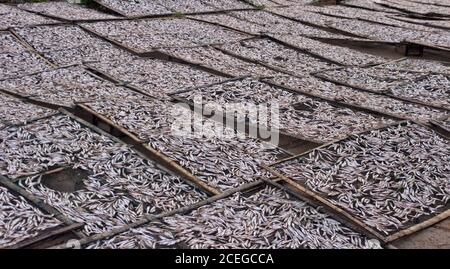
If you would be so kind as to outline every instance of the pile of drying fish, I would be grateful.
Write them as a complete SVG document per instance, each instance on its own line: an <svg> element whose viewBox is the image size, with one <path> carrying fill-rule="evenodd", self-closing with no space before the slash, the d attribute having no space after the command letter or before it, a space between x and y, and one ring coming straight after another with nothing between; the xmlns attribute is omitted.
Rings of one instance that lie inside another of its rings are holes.
<svg viewBox="0 0 450 269"><path fill-rule="evenodd" d="M114 84L101 79L79 66L73 66L44 72L9 80L0 81L0 88L7 89L12 92L31 99L53 104L60 106L71 107L78 102L83 102L120 96L123 98L135 95L135 93L127 88L116 86Z"/></svg>
<svg viewBox="0 0 450 269"><path fill-rule="evenodd" d="M415 3L414 1L410 1L398 0L394 1L376 0L375 3L376 3L392 8L404 11L411 13L416 13L416 14L425 16L430 15L435 15L438 17L442 16L446 17L450 17L450 6L447 1L447 6L442 6L428 5L420 3Z"/></svg>
<svg viewBox="0 0 450 269"><path fill-rule="evenodd" d="M151 213L174 210L179 207L198 202L207 197L186 183L180 178L171 176L159 168L153 163L144 159L125 146L82 127L76 122L64 116L57 116L47 119L38 121L22 127L12 127L2 130L0 135L4 139L0 146L4 153L0 162L1 172L11 178L22 177L18 184L22 187L76 222L86 222L84 229L87 235L97 233L135 221L145 213ZM69 166L82 172L87 177L74 179L83 183L82 189L71 192L64 192L49 187L45 183L45 176L31 174L44 171L56 166Z"/></svg>
<svg viewBox="0 0 450 269"><path fill-rule="evenodd" d="M447 75L423 73L389 69L385 69L380 67L374 68L356 68L351 68L331 70L320 72L320 76L327 79L336 80L356 87L390 95L397 97L407 98L428 104L438 106L449 107L449 96L450 82Z"/></svg>
<svg viewBox="0 0 450 269"><path fill-rule="evenodd" d="M78 26L68 25L62 26L43 26L17 29L16 32L34 48L45 57L54 63L59 65L76 64L95 61L106 62L116 60L120 60L131 57L127 52L116 47L109 43L89 34Z"/></svg>
<svg viewBox="0 0 450 269"><path fill-rule="evenodd" d="M176 215L164 218L150 223L145 226L134 229L109 239L91 244L87 248L175 248L179 247L196 249L205 248L217 248L221 249L242 248L248 249L273 248L281 249L288 248L309 248L313 249L342 248L381 248L378 241L369 239L356 232L349 229L326 214L322 213L316 208L289 197L285 192L268 187L248 197L238 194L202 207L186 215Z"/></svg>
<svg viewBox="0 0 450 269"><path fill-rule="evenodd" d="M49 116L56 113L54 111L24 102L14 97L1 93L0 94L0 104L1 102L0 111L0 128L2 128L2 122L6 125L12 124L16 125L25 123L40 118L44 117Z"/></svg>
<svg viewBox="0 0 450 269"><path fill-rule="evenodd" d="M356 19L348 19L325 15L302 9L293 9L289 7L284 8L270 8L270 11L282 15L304 22L341 31L361 38L365 38L379 41L399 43L405 41L428 44L435 46L448 47L450 46L450 35L444 31L430 28L426 31L417 30L394 26L384 25L384 21L376 22L372 22Z"/></svg>
<svg viewBox="0 0 450 269"><path fill-rule="evenodd" d="M202 102L208 110L216 109L217 104L224 113L237 114L238 119L247 119L251 123L278 129L282 130L292 135L314 141L327 142L338 138L342 138L352 133L356 133L394 122L385 118L376 117L366 113L354 111L350 109L335 106L325 101L311 98L299 94L295 94L269 85L253 79L244 79L200 88L175 95L184 98L190 102L194 102L198 96L202 98ZM281 109L279 117L280 119L280 125L272 126L272 122L261 122L255 112L254 115L248 113L250 109L248 104L258 104L272 104L277 103ZM238 104L240 103L245 105L232 107L237 110L227 111L227 105Z"/></svg>
<svg viewBox="0 0 450 269"><path fill-rule="evenodd" d="M0 33L0 60L1 64L0 69L0 80L6 79L41 71L47 70L51 68L49 64L42 58L35 53L31 52L10 33Z"/></svg>
<svg viewBox="0 0 450 269"><path fill-rule="evenodd" d="M414 99L423 102L427 104L444 107L450 110L450 75L444 75L436 74L434 75L429 75L423 78L418 79L413 83L406 83L402 85L390 89L390 93L396 96Z"/></svg>
<svg viewBox="0 0 450 269"><path fill-rule="evenodd" d="M380 67L386 69L402 71L424 72L427 73L437 73L450 74L450 66L440 62L411 58L406 58L398 61L388 62L384 64L380 65L374 68Z"/></svg>
<svg viewBox="0 0 450 269"><path fill-rule="evenodd" d="M333 70L326 70L318 73L321 77L360 88L371 90L375 92L384 93L395 87L408 83L412 83L419 77L427 75L427 73L421 73L406 71L388 69L378 68L368 68L350 67L348 68L341 68Z"/></svg>
<svg viewBox="0 0 450 269"><path fill-rule="evenodd" d="M119 80L137 87L151 96L163 98L167 94L173 92L178 91L192 87L196 87L218 82L225 78L215 75L191 66L177 63L148 58L135 58L127 61L120 61L112 63L98 63L92 64L93 67Z"/></svg>
<svg viewBox="0 0 450 269"><path fill-rule="evenodd" d="M409 23L391 18L393 14L385 12L380 12L362 9L358 9L356 13L354 8L337 5L334 6L320 7L308 7L308 11L318 12L318 13L331 16L348 18L351 19L359 19L377 23L387 24L388 25L423 31L435 31L437 30L428 27L416 24Z"/></svg>
<svg viewBox="0 0 450 269"><path fill-rule="evenodd" d="M330 99L349 104L356 105L378 111L388 113L392 115L408 119L415 120L426 123L430 120L436 120L449 116L448 112L426 106L395 99L385 96L358 90L348 87L340 86L311 77L305 77L301 78L290 76L285 76L283 77L277 77L265 80L273 83L295 89L297 89Z"/></svg>
<svg viewBox="0 0 450 269"><path fill-rule="evenodd" d="M428 27L432 27L440 29L446 29L446 30L450 29L450 20L434 20L416 19L408 17L401 17L397 16L392 18L394 18L394 19L405 22L419 24L424 25Z"/></svg>
<svg viewBox="0 0 450 269"><path fill-rule="evenodd" d="M247 20L243 20L237 17L232 16L228 13L224 14L208 14L192 16L188 17L190 18L216 24L219 24L223 26L227 26L240 31L251 34L256 35L265 31L264 27Z"/></svg>
<svg viewBox="0 0 450 269"><path fill-rule="evenodd" d="M210 46L201 46L203 47L185 48L171 48L159 50L163 53L174 57L183 59L193 63L201 65L237 77L248 75L263 77L270 77L275 76L279 73L260 65L233 57L225 53Z"/></svg>
<svg viewBox="0 0 450 269"><path fill-rule="evenodd" d="M290 35L276 35L275 38L288 44L309 52L310 53L331 61L342 65L355 66L364 66L384 63L389 60L386 58L365 53L344 47L336 46L317 41L309 38L288 34Z"/></svg>
<svg viewBox="0 0 450 269"><path fill-rule="evenodd" d="M375 11L391 13L399 13L399 11L391 9L375 3L373 0L345 0L343 4L347 6L353 7L366 9Z"/></svg>
<svg viewBox="0 0 450 269"><path fill-rule="evenodd" d="M14 36L8 33L1 33L0 31L0 54L11 54L18 53L22 52L26 50L24 46L20 43L18 41Z"/></svg>
<svg viewBox="0 0 450 269"><path fill-rule="evenodd" d="M421 217L435 215L445 209L450 198L450 190L448 182L450 155L450 143L429 129L409 122L406 126L398 125L360 135L312 152L302 157L275 165L274 169L296 181L304 183L313 190L325 196L332 202L348 211L368 225L387 235L408 227Z"/></svg>
<svg viewBox="0 0 450 269"><path fill-rule="evenodd" d="M277 68L286 72L301 76L317 71L336 67L338 66L324 61L322 61L313 57L282 45L276 42L266 39L251 39L235 43L226 44L219 47L229 53L231 53L246 58L263 63L271 67Z"/></svg>
<svg viewBox="0 0 450 269"><path fill-rule="evenodd" d="M273 161L282 153L280 150L268 148L256 139L249 138L241 134L237 134L220 123L209 120L203 120L201 115L196 115L197 119L191 126L193 114L189 111L180 112L180 110L169 103L149 99L140 101L136 99L100 101L87 104L90 108L112 120L118 125L123 127L135 134L141 139L147 142L149 146L171 158L207 184L222 190L232 188L251 181L255 181L260 177L267 175L258 165L263 162ZM184 131L176 129L185 127Z"/></svg>
<svg viewBox="0 0 450 269"><path fill-rule="evenodd" d="M85 8L80 5L70 3L66 2L45 2L43 3L30 3L22 4L18 5L18 7L25 10L34 12L59 18L66 20L71 20L75 21L82 20L90 20L113 19L118 17L111 15L99 12L93 9ZM122 0L118 2L123 2Z"/></svg>
<svg viewBox="0 0 450 269"><path fill-rule="evenodd" d="M444 31L437 31L431 32L414 30L398 27L383 25L376 23L358 20L349 20L341 19L338 21L334 21L328 24L328 26L336 29L362 37L380 41L399 43L406 41L426 44L450 48L450 35Z"/></svg>
<svg viewBox="0 0 450 269"><path fill-rule="evenodd" d="M242 20L246 20L263 27L260 32L274 34L286 34L295 33L300 34L304 36L312 36L326 38L337 38L342 37L342 35L335 33L330 32L299 23L265 11L238 11L229 13L229 14Z"/></svg>
<svg viewBox="0 0 450 269"><path fill-rule="evenodd" d="M133 17L134 16L157 15L164 14L168 14L172 12L165 7L160 4L158 0L146 1L128 1L106 0L97 0L100 4L106 7L116 11L125 16Z"/></svg>
<svg viewBox="0 0 450 269"><path fill-rule="evenodd" d="M1 4L0 2L0 30L5 30L9 28L18 27L22 27L34 25L59 23L58 21L51 19L19 9L15 7L9 5Z"/></svg>
<svg viewBox="0 0 450 269"><path fill-rule="evenodd" d="M58 220L49 215L45 214L37 208L33 206L22 197L13 196L5 187L0 186L0 248L5 248L10 247L26 239L32 238L45 231L58 226L62 224Z"/></svg>
<svg viewBox="0 0 450 269"><path fill-rule="evenodd" d="M51 69L50 65L43 58L32 52L24 51L25 52L13 53L6 53L0 54L0 60L1 64L0 69L0 80L17 77L24 75L47 70Z"/></svg>
<svg viewBox="0 0 450 269"><path fill-rule="evenodd" d="M138 52L148 52L157 48L174 47L189 47L201 45L220 44L244 39L248 36L219 26L183 18L177 19L160 19L129 21L120 21L91 23L81 24L85 27L101 35L117 42Z"/></svg>
<svg viewBox="0 0 450 269"><path fill-rule="evenodd" d="M175 94L175 96L183 98L190 102L195 102L199 97L203 105L207 106L215 104L219 104L224 110L227 104L237 104L241 103L246 104L252 104L256 105L263 104L277 103L280 108L286 108L292 104L297 102L298 95L269 85L252 78L243 78L245 79L232 80L222 83L209 86L201 87L188 91ZM242 107L243 111L237 111L239 114L244 113L249 107Z"/></svg>

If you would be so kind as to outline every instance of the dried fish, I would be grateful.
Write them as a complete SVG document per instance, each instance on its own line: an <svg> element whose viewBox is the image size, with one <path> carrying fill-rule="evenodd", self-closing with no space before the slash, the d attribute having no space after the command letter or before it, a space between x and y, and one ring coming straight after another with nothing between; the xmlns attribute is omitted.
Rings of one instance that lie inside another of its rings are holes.
<svg viewBox="0 0 450 269"><path fill-rule="evenodd" d="M450 67L448 64L435 61L411 58L407 58L397 61L390 62L377 66L385 69L403 71L409 71L429 73L439 73L450 74Z"/></svg>
<svg viewBox="0 0 450 269"><path fill-rule="evenodd" d="M0 80L16 77L43 71L48 70L52 68L44 59L32 52L26 51L15 53L6 53L0 54L0 62L2 63L0 67Z"/></svg>
<svg viewBox="0 0 450 269"><path fill-rule="evenodd" d="M116 96L123 97L136 95L138 94L126 88L117 86L110 82L100 79L93 74L78 66L70 66L72 67L61 68L50 71L38 73L33 75L8 80L0 81L0 88L7 89L8 91L40 101L61 106L72 107L78 102L84 102L98 99L109 98Z"/></svg>
<svg viewBox="0 0 450 269"><path fill-rule="evenodd" d="M280 125L274 125L273 127L271 122L259 122L255 115L248 115L249 108L245 105L241 107L241 110L233 111L239 119L247 119L251 123L278 129L282 130L291 135L314 141L327 142L344 137L352 133L366 130L394 122L389 119L377 117L366 113L354 111L350 109L335 106L325 101L317 99L313 99L300 94L295 94L266 84L253 79L242 79L206 87L202 87L189 91L177 94L176 96L184 98L190 102L194 102L197 96L201 97L203 102L207 107L209 103L218 104L224 113L227 109L227 105L239 103L250 104L264 104L277 103L281 109L279 113Z"/></svg>
<svg viewBox="0 0 450 269"><path fill-rule="evenodd" d="M6 53L11 54L23 52L27 49L20 43L18 41L12 34L8 33L0 33L0 54L4 54Z"/></svg>
<svg viewBox="0 0 450 269"><path fill-rule="evenodd" d="M27 239L32 238L45 231L56 227L62 224L61 222L52 216L46 214L28 202L22 197L13 195L9 190L1 186L0 187L0 248L7 248Z"/></svg>
<svg viewBox="0 0 450 269"><path fill-rule="evenodd" d="M22 10L10 5L0 4L0 30L5 30L9 28L18 27L22 27L35 25L46 24L52 24L59 23L59 21L35 14Z"/></svg>
<svg viewBox="0 0 450 269"><path fill-rule="evenodd" d="M239 55L239 56L263 63L269 66L300 76L308 74L315 71L338 67L336 65L326 62L282 45L273 41L266 39L252 39L234 43L222 45L219 47L229 53Z"/></svg>
<svg viewBox="0 0 450 269"><path fill-rule="evenodd" d="M36 119L49 116L56 113L54 111L31 104L22 101L14 97L1 93L0 94L0 103L2 104L0 108L0 120L9 124L22 124L27 122Z"/></svg>
<svg viewBox="0 0 450 269"><path fill-rule="evenodd" d="M202 45L220 44L239 40L247 38L247 35L215 25L183 18L172 18L170 19L155 19L147 20L125 21L101 22L81 24L85 27L101 35L111 39L138 52L150 52L157 48L176 47L192 47Z"/></svg>
<svg viewBox="0 0 450 269"><path fill-rule="evenodd" d="M130 17L135 16L155 15L168 14L172 12L169 9L163 6L160 1L147 1L131 0L127 1L107 0L98 0L99 3L104 6L113 10L115 10L125 15Z"/></svg>
<svg viewBox="0 0 450 269"><path fill-rule="evenodd" d="M439 119L448 116L448 112L436 109L423 105L416 104L395 99L388 96L380 95L358 90L353 88L336 85L310 76L301 78L290 76L286 76L282 77L277 77L265 80L274 83L294 89L299 89L303 91L312 93L329 99L333 99L340 102L360 106L378 111L385 112L408 119L415 120L425 123L433 119Z"/></svg>
<svg viewBox="0 0 450 269"><path fill-rule="evenodd" d="M281 73L272 70L260 65L244 61L226 54L210 46L202 46L204 47L184 48L170 48L159 50L162 52L171 56L187 60L194 63L198 64L238 77L248 75L252 75L258 77L267 77L276 76Z"/></svg>
<svg viewBox="0 0 450 269"><path fill-rule="evenodd" d="M388 235L408 227L421 217L431 216L435 215L445 208L450 198L450 191L448 179L450 158L450 146L449 142L425 127L409 122L406 126L398 125L362 134L314 151L304 156L275 165L274 169L296 181L304 183L311 189L325 196L333 203L345 209L365 223L382 233Z"/></svg>
<svg viewBox="0 0 450 269"><path fill-rule="evenodd" d="M387 94L393 96L407 98L438 106L449 107L449 75L421 73L401 70L385 69L381 67L367 68L355 68L328 70L320 73L323 77L357 87Z"/></svg>
<svg viewBox="0 0 450 269"><path fill-rule="evenodd" d="M67 20L90 20L111 19L118 18L115 16L103 13L93 9L86 8L80 5L66 2L55 2L51 3L45 2L43 3L31 3L21 4L17 6L20 8L29 11L51 16Z"/></svg>
<svg viewBox="0 0 450 269"><path fill-rule="evenodd" d="M342 65L357 66L364 66L369 65L380 64L388 61L388 59L386 58L365 53L344 47L336 46L321 42L308 38L299 36L299 35L288 34L286 35L274 35L275 38L301 49L305 50L314 55L316 55L340 64Z"/></svg>
<svg viewBox="0 0 450 269"><path fill-rule="evenodd" d="M224 80L222 76L215 75L191 66L167 61L147 58L135 58L128 61L120 61L112 63L95 63L91 65L101 71L117 79L135 86L152 96L160 98L167 98L165 94L193 87L205 85L218 82Z"/></svg>
<svg viewBox="0 0 450 269"><path fill-rule="evenodd" d="M136 228L106 240L97 242L87 246L87 248L176 248L181 246L196 249L211 248L230 249L243 248L247 249L274 248L310 248L314 249L347 248L381 248L378 240L371 240L348 228L331 218L326 214L319 212L318 208L312 207L303 202L291 198L284 192L269 187L248 197L238 193L230 197L202 207L186 215L176 215L152 222L142 227Z"/></svg>
<svg viewBox="0 0 450 269"><path fill-rule="evenodd" d="M43 26L23 28L16 30L18 34L39 52L43 54L49 60L59 65L78 64L85 62L101 62L118 61L123 59L132 58L131 54L114 46L109 43L91 35L79 27L71 25L63 25L61 26Z"/></svg>
<svg viewBox="0 0 450 269"><path fill-rule="evenodd" d="M207 198L205 194L189 185L183 179L168 174L156 166L153 162L143 159L128 147L113 141L106 137L92 132L65 116L57 116L41 120L19 127L9 127L0 131L2 155L0 157L0 173L11 178L21 177L19 185L58 210L64 215L76 222L86 222L85 231L89 235L97 233L135 221L145 213L150 213L174 210L179 207L198 202L202 199ZM85 187L72 193L53 190L43 183L43 178L39 175L30 175L47 170L51 167L65 165L83 171L89 176L80 179Z"/></svg>
<svg viewBox="0 0 450 269"><path fill-rule="evenodd" d="M183 110L176 112L178 108L169 103L148 99L126 99L128 100L119 99L107 101L99 101L86 104L95 111L107 117L120 126L125 128L136 135L151 147L172 159L203 181L211 186L224 190L238 186L255 180L268 174L259 167L261 162L275 161L282 151L269 148L256 139L247 137L243 134L236 134L234 130L226 127L221 123L203 119L201 115L196 115L201 119L195 120L191 127L194 132L190 129L180 133L176 132L177 123L184 124L191 122L192 112Z"/></svg>

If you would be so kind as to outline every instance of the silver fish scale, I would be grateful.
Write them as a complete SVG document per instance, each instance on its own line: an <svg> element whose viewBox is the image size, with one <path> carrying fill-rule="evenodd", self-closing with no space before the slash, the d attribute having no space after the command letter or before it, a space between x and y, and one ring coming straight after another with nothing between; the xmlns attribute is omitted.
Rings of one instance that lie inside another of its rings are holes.
<svg viewBox="0 0 450 269"><path fill-rule="evenodd" d="M224 83L213 86L200 88L187 92L176 95L192 102L196 96L201 96L205 104L212 103L218 104L222 108L222 112L226 110L226 105L242 102L260 104L277 102L282 110L280 112L280 126L272 126L272 122L258 122L260 125L276 127L290 134L315 141L328 142L338 138L342 138L352 133L356 133L384 125L394 121L384 118L376 117L366 113L354 111L350 109L336 107L326 102L313 99L300 94L296 94L273 87L269 85L250 78L246 79ZM239 118L245 118L248 107L244 106L237 113ZM249 119L251 123L256 124L258 120L253 116L249 114Z"/></svg>
<svg viewBox="0 0 450 269"><path fill-rule="evenodd" d="M92 64L92 66L122 81L128 82L149 94L156 97L164 98L167 94L192 87L196 87L218 82L226 78L215 75L188 65L160 60L154 59L136 58L129 61L121 61L112 63L98 63Z"/></svg>
<svg viewBox="0 0 450 269"><path fill-rule="evenodd" d="M151 15L166 14L170 13L170 10L163 6L162 6L160 1L144 1L134 0L128 1L106 0L99 0L98 2L106 6L118 11L127 16L136 16Z"/></svg>
<svg viewBox="0 0 450 269"><path fill-rule="evenodd" d="M2 63L0 67L0 80L17 77L28 74L47 70L51 70L51 66L43 59L37 55L31 52L27 51L15 53L6 53L0 54L0 62Z"/></svg>
<svg viewBox="0 0 450 269"><path fill-rule="evenodd" d="M261 62L270 66L282 69L282 70L290 72L300 76L316 71L338 67L336 65L325 62L308 55L289 48L268 39L255 39L253 40L242 41L238 43L233 43L222 45L221 48L232 53Z"/></svg>
<svg viewBox="0 0 450 269"><path fill-rule="evenodd" d="M253 75L262 77L277 76L279 73L261 65L250 63L228 55L212 47L204 46L205 47L185 48L170 48L159 50L164 53L206 66L213 69L235 76Z"/></svg>
<svg viewBox="0 0 450 269"><path fill-rule="evenodd" d="M274 37L289 44L320 56L341 64L351 66L363 66L367 65L380 64L385 62L389 60L383 57L377 56L351 49L345 47L335 46L297 35L289 34L285 35L274 35Z"/></svg>
<svg viewBox="0 0 450 269"><path fill-rule="evenodd" d="M136 93L126 88L117 86L110 82L99 79L79 66L71 66L73 67L62 68L36 74L15 79L0 81L0 88L6 89L19 95L30 97L35 100L68 107L74 106L75 102L83 102L106 98L119 97L136 96Z"/></svg>
<svg viewBox="0 0 450 269"><path fill-rule="evenodd" d="M408 70L417 72L438 73L443 73L450 74L450 66L444 64L439 62L412 58L408 58L401 60L387 63L373 68L378 68L378 67L391 70L407 71Z"/></svg>
<svg viewBox="0 0 450 269"><path fill-rule="evenodd" d="M425 103L444 107L450 110L450 75L437 75L430 75L413 83L407 83L403 85L398 86L391 89L391 93L396 96L404 97L409 98L420 101Z"/></svg>
<svg viewBox="0 0 450 269"><path fill-rule="evenodd" d="M25 11L19 9L13 6L9 5L1 4L0 2L0 30L5 30L9 28L18 27L22 27L41 24L50 24L59 23L59 21L51 19L35 14Z"/></svg>
<svg viewBox="0 0 450 269"><path fill-rule="evenodd" d="M20 43L18 41L12 34L8 33L0 33L0 54L6 54L4 53L11 54L20 53L26 51L25 47Z"/></svg>
<svg viewBox="0 0 450 269"><path fill-rule="evenodd" d="M6 122L10 124L19 124L27 122L39 118L48 116L57 113L49 109L43 108L32 104L26 103L18 99L8 95L0 93L0 103L2 104L0 107L0 121Z"/></svg>
<svg viewBox="0 0 450 269"><path fill-rule="evenodd" d="M208 205L199 208L185 215L174 215L118 235L109 239L90 244L86 248L176 248L181 246L196 249L212 248L227 249L234 249L238 248L249 249L310 248L314 249L349 248L380 248L379 242L367 238L349 229L315 208L303 202L291 199L285 192L268 187L248 197L237 194Z"/></svg>
<svg viewBox="0 0 450 269"><path fill-rule="evenodd" d="M10 247L27 239L32 238L49 229L54 228L62 224L61 222L52 216L44 213L40 210L33 206L22 197L15 196L7 189L0 186L0 248L5 248Z"/></svg>
<svg viewBox="0 0 450 269"><path fill-rule="evenodd" d="M139 52L150 52L157 48L174 47L190 47L202 45L220 44L229 42L233 42L249 37L247 35L215 25L183 18L172 18L170 19L158 19L131 21L121 21L105 22L87 23L82 25L104 36L114 40L122 44Z"/></svg>
<svg viewBox="0 0 450 269"><path fill-rule="evenodd" d="M396 126L370 132L329 146L312 152L303 157L281 163L274 166L275 170L297 181L303 182L311 189L325 196L333 203L345 209L368 225L384 234L389 235L402 229L406 228L420 218L437 214L446 207L450 197L450 187L448 179L450 158L450 143L426 128L409 122L407 126Z"/></svg>
<svg viewBox="0 0 450 269"><path fill-rule="evenodd" d="M275 161L282 152L280 150L267 148L258 140L241 135L235 135L234 130L228 128L217 122L202 119L200 114L200 122L194 122L193 129L198 132L201 128L204 133L201 135L191 132L183 136L175 134L172 125L178 121L190 120L193 115L191 111L180 110L176 112L170 103L147 99L135 100L130 99L124 100L118 99L109 101L102 101L86 104L96 111L104 115L113 121L136 135L150 146L174 160L200 179L209 185L224 190L239 186L244 183L255 181L260 177L269 175L259 167L260 163ZM224 133L225 137L214 135Z"/></svg>
<svg viewBox="0 0 450 269"><path fill-rule="evenodd" d="M30 11L52 16L66 19L71 20L90 20L109 19L113 19L118 17L108 14L99 12L93 9L86 8L80 5L75 4L66 2L60 2L48 3L31 3L21 4L17 6L21 8Z"/></svg>
<svg viewBox="0 0 450 269"><path fill-rule="evenodd" d="M313 93L326 98L331 98L341 102L360 106L376 110L381 110L405 118L415 120L422 122L427 122L433 119L439 119L449 115L449 113L441 110L439 110L425 106L394 99L387 96L379 95L367 92L356 90L349 87L340 86L311 77L312 76L301 78L290 76L270 78L269 81L295 89L300 89L307 92Z"/></svg>
<svg viewBox="0 0 450 269"><path fill-rule="evenodd" d="M77 26L68 25L62 26L41 26L29 28L16 29L17 33L30 44L39 52L43 54L46 58L59 65L77 64L85 62L90 62L94 61L107 62L115 60L120 60L132 57L128 52L122 50L99 38L92 36Z"/></svg>

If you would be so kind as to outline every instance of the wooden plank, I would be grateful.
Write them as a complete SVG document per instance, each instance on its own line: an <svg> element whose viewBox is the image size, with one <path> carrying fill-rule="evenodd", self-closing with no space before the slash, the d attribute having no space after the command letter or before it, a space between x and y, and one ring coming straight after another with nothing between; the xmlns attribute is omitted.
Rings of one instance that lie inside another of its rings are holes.
<svg viewBox="0 0 450 269"><path fill-rule="evenodd" d="M11 249L20 249L36 244L52 237L58 236L78 229L83 227L85 223L74 223L74 224L67 226L51 231L47 232L45 231L36 237L20 242L17 244L9 248Z"/></svg>
<svg viewBox="0 0 450 269"><path fill-rule="evenodd" d="M427 220L415 225L408 228L400 231L392 235L388 236L386 241L388 242L392 242L399 239L409 235L411 235L429 227L442 221L450 217L450 209L447 209L447 210L438 215L431 218Z"/></svg>

